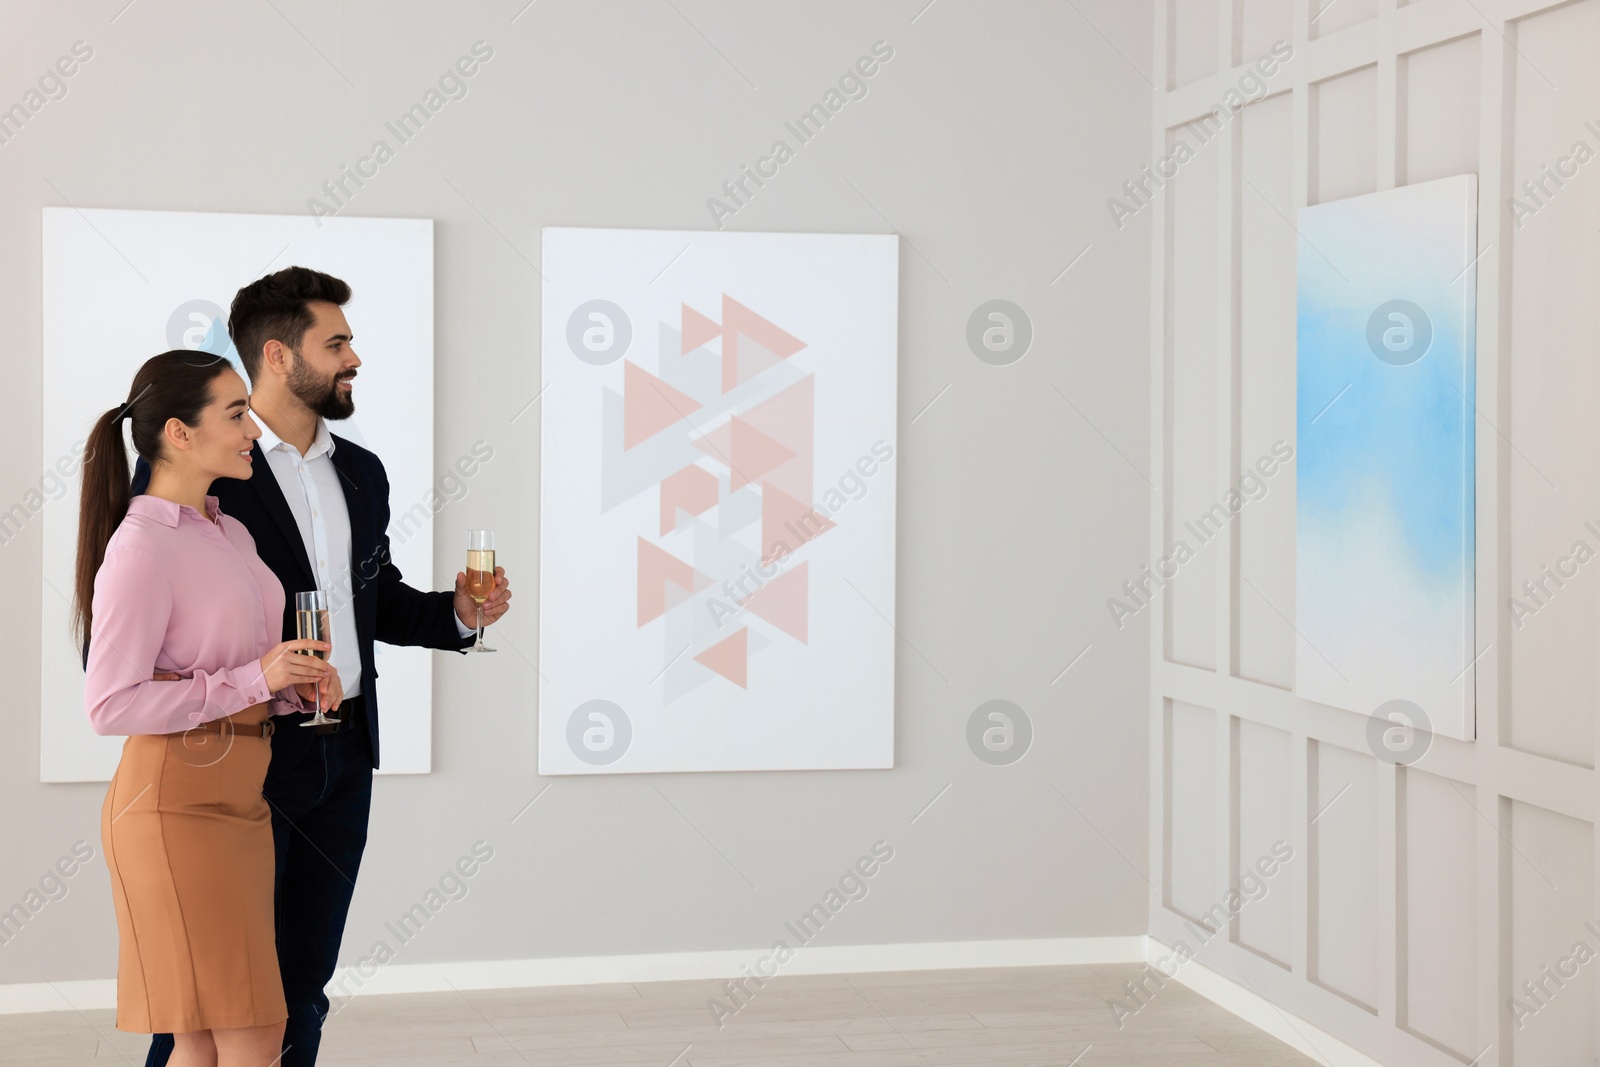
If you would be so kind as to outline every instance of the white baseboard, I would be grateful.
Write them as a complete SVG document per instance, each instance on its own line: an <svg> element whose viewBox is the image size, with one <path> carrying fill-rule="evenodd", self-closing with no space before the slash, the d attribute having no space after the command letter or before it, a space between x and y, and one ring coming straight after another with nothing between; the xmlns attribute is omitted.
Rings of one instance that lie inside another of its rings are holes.
<svg viewBox="0 0 1600 1067"><path fill-rule="evenodd" d="M1191 957L1170 977L1319 1063L1334 1067L1384 1067L1386 1066L1302 1018L1286 1012L1255 992L1197 962ZM1167 972L1156 966L1159 960L1165 960L1170 967L1174 950L1152 937L1147 939L1145 961L1167 978Z"/></svg>
<svg viewBox="0 0 1600 1067"><path fill-rule="evenodd" d="M733 978L768 954L767 948L743 950L442 963L378 965L365 975L352 964L340 968L327 990L336 1010L340 1000L357 995L700 979ZM989 967L1138 963L1146 960L1146 937L1134 935L1118 937L1035 939L877 945L800 947L778 975L809 975ZM0 1014L102 1009L115 1007L115 979L0 985Z"/></svg>

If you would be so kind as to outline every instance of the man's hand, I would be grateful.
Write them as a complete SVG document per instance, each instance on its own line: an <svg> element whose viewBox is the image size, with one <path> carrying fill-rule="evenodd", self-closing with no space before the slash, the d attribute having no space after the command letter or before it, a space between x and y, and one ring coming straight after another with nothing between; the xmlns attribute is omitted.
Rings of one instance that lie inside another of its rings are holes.
<svg viewBox="0 0 1600 1067"><path fill-rule="evenodd" d="M327 672L318 683L297 683L292 687L305 705L313 705L318 697L318 687L321 687L321 705L326 712L336 711L342 702L343 693L341 680L336 669L330 664Z"/></svg>
<svg viewBox="0 0 1600 1067"><path fill-rule="evenodd" d="M499 620L507 611L512 594L503 567L495 567L495 587L482 606L482 625L487 626ZM458 572L455 579L454 604L455 611L463 626L473 629L478 628L478 606L467 591L467 580L465 572Z"/></svg>

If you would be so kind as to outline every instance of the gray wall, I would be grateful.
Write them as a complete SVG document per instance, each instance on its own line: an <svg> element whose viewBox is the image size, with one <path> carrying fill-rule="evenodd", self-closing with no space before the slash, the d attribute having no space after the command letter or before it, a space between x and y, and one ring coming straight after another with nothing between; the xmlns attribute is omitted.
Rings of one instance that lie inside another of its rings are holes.
<svg viewBox="0 0 1600 1067"><path fill-rule="evenodd" d="M9 107L81 39L94 54L0 151L0 327L11 413L0 428L0 508L20 499L40 478L40 207L50 205L294 214L479 39L494 47L493 60L349 203L348 214L437 219L436 458L443 465L485 437L497 455L439 527L494 526L518 596L491 661L440 656L435 677L435 774L377 782L371 838L347 936L346 959L358 956L480 838L495 855L397 963L765 947L879 838L896 856L817 942L831 945L1144 933L1149 895L1137 862L1146 852L1146 619L1116 630L1104 601L1144 563L1149 517L1149 213L1117 229L1104 202L1148 158L1150 5L1111 0L1048 2L736 3L731 0L604 2L437 4L275 0L275 4L111 3L7 4L0 56L0 107ZM902 233L897 768L891 771L539 779L535 767L538 527L537 418L510 419L538 391L540 226L710 227L705 201L881 38L895 57L727 226L739 230ZM104 786L37 784L39 523L0 547L1 630L13 697L0 748L0 909L17 902L81 838L96 858L0 952L0 983L110 977L116 936L97 827ZM980 763L964 741L969 713L996 697L1018 701L1035 723L1032 751L1008 768ZM1036 329L1031 352L1008 368L980 363L963 339L969 314L992 297L1020 303ZM454 539L438 538L435 585L458 567ZM105 382L108 405L126 383Z"/></svg>

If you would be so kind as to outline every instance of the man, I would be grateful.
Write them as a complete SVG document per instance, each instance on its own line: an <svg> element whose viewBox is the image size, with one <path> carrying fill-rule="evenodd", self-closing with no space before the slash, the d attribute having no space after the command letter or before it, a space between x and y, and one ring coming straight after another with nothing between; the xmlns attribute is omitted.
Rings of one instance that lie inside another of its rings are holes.
<svg viewBox="0 0 1600 1067"><path fill-rule="evenodd" d="M332 977L367 833L373 769L379 765L380 737L373 641L463 652L476 636L477 607L458 572L454 592L421 592L406 585L389 557L389 486L379 457L328 430L327 423L354 413L353 382L360 364L342 307L351 299L350 286L338 279L303 267L289 267L240 289L230 309L229 332L252 383L251 413L264 434L252 447L253 476L247 481L220 479L211 488L223 512L242 522L254 537L258 553L286 590L285 639L294 638L293 592L322 588L329 596L332 653L345 692L337 725L299 728L310 714L279 717L263 792L271 807L276 851L277 952L289 1015L284 1034L283 1067L312 1067L329 1003L323 989ZM504 616L511 595L503 568L496 568L495 589L482 607L485 626ZM146 1067L165 1065L173 1047L171 1035L154 1035ZM131 490L138 495L149 479L142 460Z"/></svg>

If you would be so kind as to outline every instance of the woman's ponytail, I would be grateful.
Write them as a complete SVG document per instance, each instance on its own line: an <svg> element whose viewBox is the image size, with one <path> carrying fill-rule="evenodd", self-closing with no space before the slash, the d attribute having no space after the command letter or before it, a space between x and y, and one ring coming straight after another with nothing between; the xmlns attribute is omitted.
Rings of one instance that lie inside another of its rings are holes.
<svg viewBox="0 0 1600 1067"><path fill-rule="evenodd" d="M130 497L130 471L122 431L122 420L129 408L126 404L107 410L97 421L88 438L82 471L73 617L74 629L80 644L86 644L91 630L94 581L110 538L127 513Z"/></svg>
<svg viewBox="0 0 1600 1067"><path fill-rule="evenodd" d="M163 427L174 417L190 427L198 425L202 410L209 404L213 379L231 366L225 358L207 353L175 349L148 359L135 375L127 402L104 413L96 422L88 439L83 463L73 611L73 626L81 647L86 648L91 633L94 582L112 535L128 513L130 498L130 473L121 420L128 419L133 449L154 469L161 461Z"/></svg>

